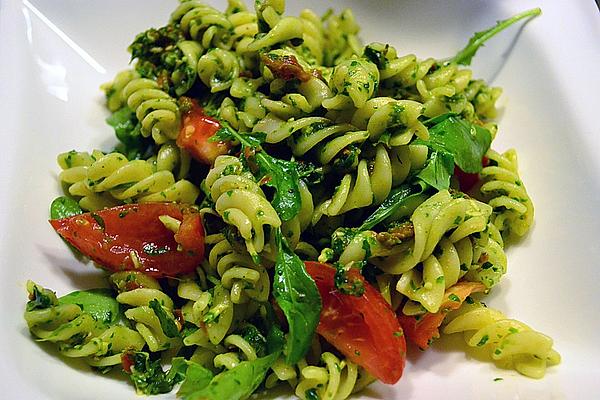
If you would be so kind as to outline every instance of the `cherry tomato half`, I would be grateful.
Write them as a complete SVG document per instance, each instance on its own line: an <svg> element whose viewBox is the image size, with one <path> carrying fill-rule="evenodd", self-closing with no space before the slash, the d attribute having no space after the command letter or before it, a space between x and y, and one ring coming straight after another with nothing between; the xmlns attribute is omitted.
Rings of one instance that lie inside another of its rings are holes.
<svg viewBox="0 0 600 400"><path fill-rule="evenodd" d="M204 258L204 232L199 214L190 206L171 203L149 203L124 205L56 220L50 220L50 223L60 236L89 258L110 271L138 270L154 277L172 277L193 272ZM168 215L182 222L176 234L164 226L158 216Z"/></svg>
<svg viewBox="0 0 600 400"><path fill-rule="evenodd" d="M195 100L190 100L191 106L188 111L183 114L183 122L181 130L176 141L177 145L189 152L192 157L203 164L212 165L217 157L228 153L231 146L228 142L214 141L208 140L220 129L220 125L218 121L206 115L203 110Z"/></svg>
<svg viewBox="0 0 600 400"><path fill-rule="evenodd" d="M471 190L475 186L479 180L479 173L467 173L463 171L457 166L455 165L454 174L457 178L459 183L459 187L462 192L467 192ZM489 164L489 159L484 156L482 160L482 166L484 167Z"/></svg>
<svg viewBox="0 0 600 400"><path fill-rule="evenodd" d="M419 317L418 319L414 316L407 316L400 313L398 317L401 325L408 339L424 350L429 347L432 340L439 337L439 328L448 312L458 309L469 295L476 292L481 292L485 290L485 285L477 282L468 282L464 281L456 284L446 290L444 297L445 301L441 304L440 309L437 313L427 313Z"/></svg>
<svg viewBox="0 0 600 400"><path fill-rule="evenodd" d="M390 384L396 383L400 379L405 365L406 345L402 330L394 312L378 291L367 282L363 278L357 270L348 271L349 278L353 280L358 279L363 282L365 290L361 296L356 296L340 293L334 286L334 277L336 270L329 265L315 262L305 262L306 269L315 281L322 299L322 309L317 332L353 362L363 367L371 374L383 382Z"/></svg>

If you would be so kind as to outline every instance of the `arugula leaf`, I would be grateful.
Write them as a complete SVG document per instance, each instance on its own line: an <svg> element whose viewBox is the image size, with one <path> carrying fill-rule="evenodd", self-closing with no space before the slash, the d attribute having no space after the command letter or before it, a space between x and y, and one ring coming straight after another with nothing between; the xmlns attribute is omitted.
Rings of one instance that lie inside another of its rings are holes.
<svg viewBox="0 0 600 400"><path fill-rule="evenodd" d="M489 149L492 139L491 133L487 129L475 124L473 124L453 114L445 114L425 122L427 123L430 136L428 141L418 139L413 143L426 145L431 149L438 152L450 153L458 167L463 171L469 173L479 173L482 169L482 158Z"/></svg>
<svg viewBox="0 0 600 400"><path fill-rule="evenodd" d="M263 335L257 328L257 327L251 324L247 324L239 330L239 335L241 336L250 344L255 351L258 357L261 357L267 354L267 340Z"/></svg>
<svg viewBox="0 0 600 400"><path fill-rule="evenodd" d="M449 60L449 62L464 65L469 65L478 50L485 42L498 33L520 20L537 16L541 14L541 8L535 8L530 10L525 11L505 20L498 21L495 26L483 31L477 32L471 38L465 48L458 52L454 57Z"/></svg>
<svg viewBox="0 0 600 400"><path fill-rule="evenodd" d="M301 207L301 199L299 189L299 178L297 164L293 161L287 161L273 157L261 148L261 144L266 136L264 133L240 134L224 125L215 135L213 140L219 140L223 141L232 140L238 141L242 146L242 153L250 166L256 166L258 170L253 172L257 178L266 185L274 188L276 192L271 203L282 220L289 221L297 215Z"/></svg>
<svg viewBox="0 0 600 400"><path fill-rule="evenodd" d="M392 190L388 197L383 202L363 223L358 229L360 231L368 230L390 218L404 205L417 198L424 192L427 186L421 182L417 184L407 183L403 184Z"/></svg>
<svg viewBox="0 0 600 400"><path fill-rule="evenodd" d="M134 383L138 394L142 394L151 395L170 392L176 384L180 382L185 378L188 365L186 361L182 358L178 357L172 360L172 365L168 373L163 372L159 359L151 361L149 354L145 352L133 352L127 353L123 357L128 357L132 364L129 373L130 380Z"/></svg>
<svg viewBox="0 0 600 400"><path fill-rule="evenodd" d="M276 192L271 203L283 221L289 221L297 215L301 207L301 201L299 189L299 179L297 170L294 162L279 159L272 157L264 152L256 153L256 161L260 168L260 173L263 177L262 179L266 185L274 188Z"/></svg>
<svg viewBox="0 0 600 400"><path fill-rule="evenodd" d="M290 248L282 234L280 229L274 232L278 249L278 253L275 266L275 272L273 282L273 296L285 315L289 325L289 334L287 342L287 349L286 362L293 365L302 358L310 347L319 319L322 306L320 296L315 282L306 271L303 263L300 259Z"/></svg>
<svg viewBox="0 0 600 400"><path fill-rule="evenodd" d="M184 400L193 399L195 393L204 389L209 385L214 376L212 372L206 368L194 362L188 361L188 365L185 379L177 393L178 397L182 397Z"/></svg>
<svg viewBox="0 0 600 400"><path fill-rule="evenodd" d="M161 327L165 335L170 338L179 337L179 331L175 322L172 316L170 316L157 299L152 299L149 303L150 308L154 311L156 315L159 320Z"/></svg>
<svg viewBox="0 0 600 400"><path fill-rule="evenodd" d="M184 400L197 400L201 399L214 400L220 400L224 399L233 400L241 400L249 398L264 379L266 374L277 359L281 353L277 352L264 357L251 361L243 361L233 368L216 375L206 386L206 379L208 374L197 367L193 367L190 371L192 375L189 382L187 376L182 388L178 394L182 396Z"/></svg>
<svg viewBox="0 0 600 400"><path fill-rule="evenodd" d="M438 190L448 189L450 185L450 178L454 172L454 160L451 154L443 151L433 151L431 154L425 167L415 176L423 182L433 187Z"/></svg>
<svg viewBox="0 0 600 400"><path fill-rule="evenodd" d="M110 289L102 288L72 292L58 299L59 304L76 304L85 312L89 313L95 320L108 324L113 324L122 318L121 308L120 305L114 297Z"/></svg>
<svg viewBox="0 0 600 400"><path fill-rule="evenodd" d="M272 304L268 302L263 303L264 313L261 311L262 318L261 331L266 333L266 352L269 354L276 352L282 352L285 344L285 335L281 329L279 320L274 311Z"/></svg>
<svg viewBox="0 0 600 400"><path fill-rule="evenodd" d="M67 218L76 215L82 214L83 212L77 201L69 197L65 196L61 196L53 200L50 206L50 219L58 219Z"/></svg>
<svg viewBox="0 0 600 400"><path fill-rule="evenodd" d="M141 126L136 116L135 112L125 105L124 107L114 112L111 116L106 119L107 123L114 128L116 136L121 143L115 150L123 154L130 160L140 158L153 143L152 138L144 138L141 134Z"/></svg>

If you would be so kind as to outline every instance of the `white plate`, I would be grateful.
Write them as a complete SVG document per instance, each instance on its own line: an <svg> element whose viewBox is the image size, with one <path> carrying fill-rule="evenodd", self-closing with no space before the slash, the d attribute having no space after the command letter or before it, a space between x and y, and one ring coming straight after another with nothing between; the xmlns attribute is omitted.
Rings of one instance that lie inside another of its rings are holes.
<svg viewBox="0 0 600 400"><path fill-rule="evenodd" d="M552 336L564 361L550 370L544 380L533 380L470 358L451 342L422 354L411 354L403 379L394 387L376 385L366 393L376 398L429 399L600 399L599 293L600 269L600 128L600 17L594 1L500 1L407 2L357 0L337 3L336 9L351 6L363 29L363 41L390 42L402 53L415 52L420 56L448 57L461 48L472 33L524 9L540 5L545 13L523 27L515 27L493 39L477 56L473 67L475 74L505 88L501 103L505 106L496 149L518 148L523 179L536 205L536 223L530 235L521 244L508 250L509 272L488 303ZM153 1L27 0L0 2L0 95L3 113L0 208L1 282L0 376L5 382L0 397L7 399L137 399L129 383L98 375L76 363L65 364L46 346L32 342L21 315L26 301L24 284L28 277L62 293L95 285L99 273L77 262L46 222L49 202L58 194L56 154L72 149L111 148L112 131L103 121L106 116L98 86L128 64L126 48L136 33L165 22L177 2ZM322 13L329 5L317 0L301 3ZM295 15L301 4L288 5Z"/></svg>

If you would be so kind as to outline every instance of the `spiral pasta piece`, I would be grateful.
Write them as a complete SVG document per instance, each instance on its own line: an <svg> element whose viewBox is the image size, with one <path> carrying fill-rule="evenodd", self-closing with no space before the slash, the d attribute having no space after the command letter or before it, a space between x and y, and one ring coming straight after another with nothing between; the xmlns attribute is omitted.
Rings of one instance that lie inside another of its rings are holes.
<svg viewBox="0 0 600 400"><path fill-rule="evenodd" d="M358 38L358 33L360 29L351 10L346 8L338 15L331 13L327 14L322 18L324 31L323 33L325 40L323 55L323 65L328 66L333 66L337 65L342 61L361 54L361 44Z"/></svg>
<svg viewBox="0 0 600 400"><path fill-rule="evenodd" d="M178 331L180 329L173 314L173 300L161 290L159 284L150 277L144 277L146 282L152 282L152 284L140 287L123 284L123 280L131 280L132 274L123 275L119 273L110 278L119 290L116 300L120 303L130 308L125 311L125 317L133 322L135 328L143 338L148 346L149 350L154 352L176 347L180 342Z"/></svg>
<svg viewBox="0 0 600 400"><path fill-rule="evenodd" d="M231 156L219 156L215 161L214 167L208 173L205 184L209 191L211 198L215 203L215 210L223 219L226 223L235 226L246 243L249 254L255 256L262 251L265 245L265 225L275 229L281 226L281 220L252 176L244 173L240 160Z"/></svg>
<svg viewBox="0 0 600 400"><path fill-rule="evenodd" d="M293 39L301 39L303 36L304 27L302 21L296 17L283 17L263 36L257 38L247 46L247 51L258 51L265 48L269 48L284 43Z"/></svg>
<svg viewBox="0 0 600 400"><path fill-rule="evenodd" d="M136 116L141 125L141 132L144 137L151 136L157 144L162 144L170 140L175 140L179 134L180 128L180 111L176 100L167 93L161 89L156 81L144 78L132 79L123 89L122 95L130 109L135 111Z"/></svg>
<svg viewBox="0 0 600 400"><path fill-rule="evenodd" d="M236 103L232 98L227 97L222 101L217 114L220 119L225 121L230 124L233 128L241 132L250 131L261 119L265 118L267 110L262 104L263 95L259 92L246 97L241 93L236 93L241 99ZM234 80L231 90L232 95L234 92L234 88L241 91L244 90L238 87L242 85L235 85L240 80Z"/></svg>
<svg viewBox="0 0 600 400"><path fill-rule="evenodd" d="M365 48L364 53L368 58L376 62L381 76L381 93L391 97L415 100L423 104L423 116L434 117L449 112L460 114L471 120L493 118L496 114L495 103L501 93L501 89L488 87L483 81L472 81L472 72L453 63L444 63L431 58L420 60L414 55L398 56L395 48L386 44L372 43Z"/></svg>
<svg viewBox="0 0 600 400"><path fill-rule="evenodd" d="M140 77L138 73L134 70L125 70L118 73L112 81L102 85L101 88L105 93L106 97L106 104L109 111L114 112L118 110L127 104L126 99L124 99L122 94L123 90L128 83Z"/></svg>
<svg viewBox="0 0 600 400"><path fill-rule="evenodd" d="M350 123L358 128L367 130L370 140L376 142L381 139L384 132L386 136L386 142L392 147L408 144L414 136L424 140L429 139L429 134L426 127L419 121L419 117L423 114L424 106L420 103L410 100L396 100L392 98L384 97L377 97L369 100L360 108L355 112Z"/></svg>
<svg viewBox="0 0 600 400"><path fill-rule="evenodd" d="M238 77L240 69L237 57L233 52L217 48L210 50L199 59L197 66L199 77L206 86L210 88L211 93L215 93L221 91L229 89L233 83L234 79Z"/></svg>
<svg viewBox="0 0 600 400"><path fill-rule="evenodd" d="M483 183L480 190L485 199L494 209L492 216L493 223L506 238L512 234L519 236L525 235L533 223L534 211L533 204L519 176L516 151L512 150L500 154L490 149L486 155L490 161L490 165L483 168L481 175Z"/></svg>
<svg viewBox="0 0 600 400"><path fill-rule="evenodd" d="M272 50L262 55L262 58L268 60L271 64L263 68L263 77L270 85L271 98L265 98L262 102L268 111L285 120L293 117L296 118L309 114L320 108L324 101L334 96L327 84L322 80L308 73L311 67L299 54L289 48ZM296 71L301 77L300 82L295 87L298 92L289 90L288 77L285 79L277 77L279 64L283 69L285 65L295 65ZM280 96L279 100L275 99ZM270 68L274 68L272 72Z"/></svg>
<svg viewBox="0 0 600 400"><path fill-rule="evenodd" d="M146 160L136 160L130 161L123 155L119 153L112 153L106 154L96 151L91 154L85 153L70 152L59 155L58 160L59 165L64 169L59 176L60 180L69 185L69 194L80 198L79 203L83 209L92 211L128 201L148 202L172 201L193 204L199 194L199 189L190 182L184 179L176 180L172 171L178 171L179 176L186 175L189 167L189 156L172 144L166 144L161 146L156 156Z"/></svg>
<svg viewBox="0 0 600 400"><path fill-rule="evenodd" d="M84 311L76 304L61 304L53 292L38 285L31 281L27 281L27 290L31 301L38 303L34 306L27 308L24 317L31 332L38 340L56 343L62 355L72 358L83 358L89 365L97 367L109 367L121 363L121 354L126 351L135 350L139 351L144 347L145 342L141 335L125 326L117 325L109 325L97 320L90 314Z"/></svg>
<svg viewBox="0 0 600 400"><path fill-rule="evenodd" d="M181 3L171 15L171 22L178 23L183 31L192 39L201 44L204 49L215 47L225 49L231 48L232 34L233 27L231 22L225 14L202 2L198 1L187 1Z"/></svg>
<svg viewBox="0 0 600 400"><path fill-rule="evenodd" d="M251 12L247 11L245 4L241 1L237 0L228 0L228 7L225 13L233 29L232 42L233 46L243 38L253 38L258 32L258 27L256 14Z"/></svg>
<svg viewBox="0 0 600 400"><path fill-rule="evenodd" d="M178 293L180 297L189 301L182 308L182 313L185 320L193 324L199 328L193 333L183 339L183 343L188 346L195 345L206 348L214 353L224 352L222 348L217 347L223 340L231 328L234 320L234 307L229 294L229 290L225 289L222 285L216 285L212 291L203 291L194 281L187 281L181 283L178 288Z"/></svg>
<svg viewBox="0 0 600 400"><path fill-rule="evenodd" d="M313 221L314 224L321 215L333 216L342 214L348 211L359 208L366 207L372 204L380 204L387 197L390 192L392 185L393 174L391 161L388 152L383 145L378 145L376 151L375 157L371 165L364 159L359 162L356 173L354 177L350 174L346 174L342 179L341 183L336 189L332 198L325 201L317 207Z"/></svg>
<svg viewBox="0 0 600 400"><path fill-rule="evenodd" d="M347 360L341 360L331 353L326 352L321 355L321 359L325 366L323 367L299 364L300 374L301 376L295 390L295 394L303 400L317 396L323 400L342 400L348 398L352 393L358 378L358 367L353 363Z"/></svg>
<svg viewBox="0 0 600 400"><path fill-rule="evenodd" d="M335 96L323 102L323 106L330 110L344 110L352 107L359 108L364 107L366 102L374 95L379 85L379 72L376 65L366 59L350 59L341 62L335 66L329 85Z"/></svg>
<svg viewBox="0 0 600 400"><path fill-rule="evenodd" d="M442 331L446 334L464 332L466 341L469 346L489 349L491 359L513 368L523 375L534 378L542 378L545 374L547 367L560 363L560 354L553 349L553 340L549 337L532 329L520 321L509 319L498 310L488 308L477 302L473 304L465 304L456 313L450 314L446 317L449 321Z"/></svg>
<svg viewBox="0 0 600 400"><path fill-rule="evenodd" d="M264 267L255 263L248 253L242 254L236 251L222 234L210 240L214 243L208 254L207 261L209 267L211 271L216 271L224 288L230 290L230 295L231 301L235 304L247 303L250 299L260 302L264 302L268 300L270 290L270 280L266 270Z"/></svg>
<svg viewBox="0 0 600 400"><path fill-rule="evenodd" d="M191 40L177 42L177 48L181 51L185 65L185 68L178 68L170 75L174 86L174 91L176 95L180 96L184 94L192 87L196 80L197 76L197 64L204 50L200 44Z"/></svg>
<svg viewBox="0 0 600 400"><path fill-rule="evenodd" d="M303 24L303 42L299 47L298 51L305 55L306 60L314 65L323 65L324 49L326 44L323 25L320 17L311 10L305 9L300 12L299 18Z"/></svg>

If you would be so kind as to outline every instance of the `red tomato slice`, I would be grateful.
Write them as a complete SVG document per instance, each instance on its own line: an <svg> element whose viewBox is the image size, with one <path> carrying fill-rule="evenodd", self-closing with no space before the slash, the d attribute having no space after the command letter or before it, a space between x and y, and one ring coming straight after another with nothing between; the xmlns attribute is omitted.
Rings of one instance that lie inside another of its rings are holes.
<svg viewBox="0 0 600 400"><path fill-rule="evenodd" d="M401 327L393 311L378 291L373 287L355 270L349 271L349 278L362 280L365 288L364 294L359 297L340 293L334 286L335 269L329 265L315 262L305 262L306 270L312 276L316 283L321 296L323 306L317 332L353 362L363 367L371 374L383 382L390 384L396 383L400 379L405 365L406 345Z"/></svg>
<svg viewBox="0 0 600 400"><path fill-rule="evenodd" d="M188 151L193 158L204 164L212 165L217 157L228 153L231 146L228 142L219 141L215 142L208 140L220 129L220 125L218 121L206 115L203 110L195 100L190 100L191 106L189 110L183 114L183 125L176 141L178 146Z"/></svg>
<svg viewBox="0 0 600 400"><path fill-rule="evenodd" d="M457 178L459 183L459 187L461 191L466 192L470 191L477 183L479 180L479 173L467 173L463 171L457 166L455 165L454 174ZM482 166L486 167L489 163L489 159L484 156L482 160Z"/></svg>
<svg viewBox="0 0 600 400"><path fill-rule="evenodd" d="M172 277L193 272L204 258L204 232L199 214L190 206L171 203L148 203L146 204L132 204L115 207L62 219L49 221L58 234L85 255L110 271L139 270L155 277ZM164 214L182 221L179 230L176 234L165 227L158 218ZM139 261L141 269L137 269L131 254Z"/></svg>
<svg viewBox="0 0 600 400"><path fill-rule="evenodd" d="M414 316L407 316L400 313L398 317L401 325L408 339L424 350L428 348L432 340L439 337L439 328L448 312L458 309L469 295L476 292L483 292L486 288L484 284L476 282L468 282L464 281L456 284L446 290L444 297L444 301L440 307L440 311L436 313L427 313L418 319Z"/></svg>

